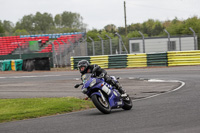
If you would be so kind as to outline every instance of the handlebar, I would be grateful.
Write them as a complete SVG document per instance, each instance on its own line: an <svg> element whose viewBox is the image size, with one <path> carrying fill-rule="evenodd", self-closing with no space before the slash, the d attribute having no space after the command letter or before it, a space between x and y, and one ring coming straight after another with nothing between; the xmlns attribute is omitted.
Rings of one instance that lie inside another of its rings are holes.
<svg viewBox="0 0 200 133"><path fill-rule="evenodd" d="M73 87L76 88L77 88L81 85L83 85L83 83L79 83L81 84L77 84Z"/></svg>

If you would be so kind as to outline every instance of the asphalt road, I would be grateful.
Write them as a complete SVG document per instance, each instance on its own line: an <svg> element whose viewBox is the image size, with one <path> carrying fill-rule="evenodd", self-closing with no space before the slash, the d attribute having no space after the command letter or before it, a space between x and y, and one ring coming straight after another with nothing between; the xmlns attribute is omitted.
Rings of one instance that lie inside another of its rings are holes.
<svg viewBox="0 0 200 133"><path fill-rule="evenodd" d="M107 115L102 114L96 109L59 115L26 120L4 123L0 124L0 133L64 133L68 132L73 133L105 133L115 132L119 133L123 132L128 133L194 133L200 133L200 106L200 97L199 87L200 85L199 81L200 75L200 66L191 66L187 67L180 67L137 69L127 69L107 70L112 75L120 76L124 79L131 77L149 79L178 80L185 82L185 86L176 91L160 95L147 99L135 100L133 103L133 109L129 111L125 111L120 109L116 110L113 110L111 114ZM5 85L6 82L19 83L20 80L24 80L27 82L33 81L37 81L38 77L25 77L30 75L30 73L19 74L23 77L17 78L18 74L17 72L14 78L6 74L0 74L1 79L0 85ZM51 72L52 76L46 76L40 77L40 81L46 81L53 82L57 79L63 80L63 76L57 76L62 74ZM74 72L69 72L68 76L65 76L65 79L71 80L80 76ZM41 76L40 73L31 73L31 75L36 76ZM145 87L144 85L139 87ZM160 86L162 88L161 83ZM134 87L134 81L133 84Z"/></svg>

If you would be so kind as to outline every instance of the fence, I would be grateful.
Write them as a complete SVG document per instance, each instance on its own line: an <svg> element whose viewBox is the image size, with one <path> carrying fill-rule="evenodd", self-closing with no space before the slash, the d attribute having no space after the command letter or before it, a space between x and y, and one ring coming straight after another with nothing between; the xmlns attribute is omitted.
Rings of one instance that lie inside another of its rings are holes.
<svg viewBox="0 0 200 133"><path fill-rule="evenodd" d="M106 55L119 54L119 39L107 39L109 40L98 41L92 42L88 42L87 45L88 54L86 55L90 56L101 55ZM102 47L103 45L103 49Z"/></svg>
<svg viewBox="0 0 200 133"><path fill-rule="evenodd" d="M52 45L53 61L54 67L61 67L69 65L70 63L69 61L71 56L74 55L84 55L83 51L82 49L82 51L80 50L82 46L78 43L82 43L81 42L84 38L79 39L81 38L76 39L78 38L74 38L72 39L62 40L51 42L49 43ZM75 52L74 53L75 49L77 52L77 50L81 52L77 53L76 51L77 54L74 54ZM81 54L82 52L83 54Z"/></svg>
<svg viewBox="0 0 200 133"><path fill-rule="evenodd" d="M116 55L120 53L122 54L123 53L127 54L127 52L126 48L123 43L121 38L103 40L99 41L93 41L90 37L91 41L92 42L88 42L87 43L86 38L78 38L80 39L70 40L69 40L66 42L62 40L61 39L62 43L61 45L59 42L51 42L52 47L53 57L54 66L56 67L56 66L60 67L70 65L70 57L73 56L88 56L107 55Z"/></svg>

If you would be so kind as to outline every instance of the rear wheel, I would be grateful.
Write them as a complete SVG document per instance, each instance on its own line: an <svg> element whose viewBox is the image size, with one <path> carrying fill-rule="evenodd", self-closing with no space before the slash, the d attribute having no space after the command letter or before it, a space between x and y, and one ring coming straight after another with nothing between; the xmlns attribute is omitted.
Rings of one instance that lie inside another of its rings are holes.
<svg viewBox="0 0 200 133"><path fill-rule="evenodd" d="M94 104L98 110L105 114L109 114L111 112L111 108L107 99L105 97L105 101L103 101L102 97L98 95L93 95L91 98Z"/></svg>
<svg viewBox="0 0 200 133"><path fill-rule="evenodd" d="M127 97L123 99L124 105L122 108L125 110L130 110L132 107L132 101L130 97L128 95Z"/></svg>

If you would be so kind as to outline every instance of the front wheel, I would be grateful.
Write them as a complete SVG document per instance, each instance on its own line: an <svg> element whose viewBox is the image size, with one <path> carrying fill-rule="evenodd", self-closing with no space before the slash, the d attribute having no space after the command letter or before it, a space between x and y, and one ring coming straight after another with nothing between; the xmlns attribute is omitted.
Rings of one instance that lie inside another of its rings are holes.
<svg viewBox="0 0 200 133"><path fill-rule="evenodd" d="M132 107L132 101L130 97L129 96L127 97L124 99L123 98L124 106L122 108L125 110L130 110Z"/></svg>
<svg viewBox="0 0 200 133"><path fill-rule="evenodd" d="M105 103L103 100L101 96L97 95L93 95L91 98L94 104L98 110L105 114L109 114L111 112L111 108L107 99L105 99Z"/></svg>

